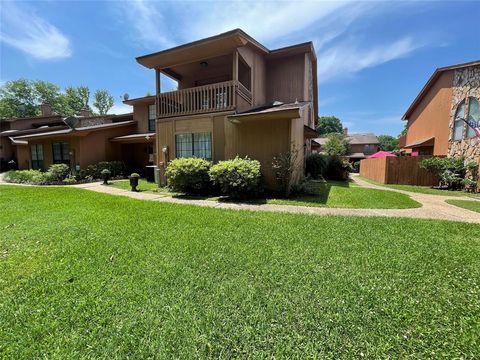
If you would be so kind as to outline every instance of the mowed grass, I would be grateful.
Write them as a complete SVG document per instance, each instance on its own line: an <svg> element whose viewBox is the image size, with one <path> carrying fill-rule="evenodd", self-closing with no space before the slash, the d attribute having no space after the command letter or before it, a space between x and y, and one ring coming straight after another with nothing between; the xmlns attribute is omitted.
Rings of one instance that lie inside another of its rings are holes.
<svg viewBox="0 0 480 360"><path fill-rule="evenodd" d="M480 226L462 223L390 218L331 217L224 210L143 201L69 188L53 188L1 186L0 293L0 358L248 358L473 358L480 353Z"/></svg>
<svg viewBox="0 0 480 360"><path fill-rule="evenodd" d="M480 194L476 194L463 191L455 191L438 189L427 186L402 185L400 184L383 184L376 181L359 176L359 178L363 180L372 184L389 188L412 192L432 195L436 195L458 197L479 197L480 199Z"/></svg>
<svg viewBox="0 0 480 360"><path fill-rule="evenodd" d="M399 209L420 207L421 204L413 200L407 195L390 191L362 188L351 182L329 181L321 184L321 191L319 195L297 196L285 199L281 198L266 198L252 199L246 202L255 203L264 203L282 205L294 205L314 207L353 208L378 208L383 209L394 208ZM157 184L141 179L139 183L138 190L143 191L159 193L163 195L178 196L183 196L178 193L172 193L166 188L158 188ZM131 190L128 180L118 180L112 182L111 186L126 190ZM228 199L212 196L204 199L214 201L228 201Z"/></svg>
<svg viewBox="0 0 480 360"><path fill-rule="evenodd" d="M473 211L478 212L480 213L480 201L459 200L454 199L450 200L446 200L446 202L450 204L455 206Z"/></svg>

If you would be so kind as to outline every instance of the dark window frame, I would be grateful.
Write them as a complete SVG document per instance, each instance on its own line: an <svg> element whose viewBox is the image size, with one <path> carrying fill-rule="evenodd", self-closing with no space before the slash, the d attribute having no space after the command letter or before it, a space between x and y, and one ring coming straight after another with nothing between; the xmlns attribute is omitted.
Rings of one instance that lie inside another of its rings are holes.
<svg viewBox="0 0 480 360"><path fill-rule="evenodd" d="M31 144L30 147L31 163L32 169L36 170L40 170L43 169L44 163L43 145L41 144ZM41 148L41 159L38 159L39 152L37 148ZM33 149L35 149L36 160L33 159L33 153L34 153Z"/></svg>
<svg viewBox="0 0 480 360"><path fill-rule="evenodd" d="M53 164L62 164L62 163L70 166L70 144L67 142L54 142L56 143L52 143L52 156ZM56 158L55 146L60 144L60 159ZM65 153L65 146L68 146L68 151ZM66 156L64 154L69 154Z"/></svg>
<svg viewBox="0 0 480 360"><path fill-rule="evenodd" d="M148 131L151 132L155 132L156 130L156 111L155 104L152 104L148 105ZM154 112L155 116L152 118L150 117L151 113L150 108L153 106L155 108Z"/></svg>
<svg viewBox="0 0 480 360"><path fill-rule="evenodd" d="M195 133L180 133L175 135L175 154L177 158L188 157L196 157L203 158L207 160L211 160L212 158L213 148L212 133L210 132L199 132ZM209 136L209 144L210 144L209 148L210 156L208 157L203 157L196 154L195 150L195 146L199 141L195 141L195 135L199 135L197 134L208 134ZM191 156L179 156L179 153L183 152L183 151L179 149L178 136L180 135L184 136L189 134L191 138L190 142L191 148L190 150Z"/></svg>

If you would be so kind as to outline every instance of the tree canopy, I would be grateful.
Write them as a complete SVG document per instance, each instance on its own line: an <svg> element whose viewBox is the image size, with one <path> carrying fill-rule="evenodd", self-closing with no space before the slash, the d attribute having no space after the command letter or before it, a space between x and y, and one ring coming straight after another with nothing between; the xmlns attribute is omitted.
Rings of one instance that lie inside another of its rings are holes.
<svg viewBox="0 0 480 360"><path fill-rule="evenodd" d="M323 151L327 154L329 155L333 155L342 156L347 154L349 150L349 145L348 140L341 135L337 134L330 134L327 141L323 147Z"/></svg>
<svg viewBox="0 0 480 360"><path fill-rule="evenodd" d="M341 120L334 116L323 116L318 118L317 131L320 135L325 136L331 134L337 133L338 134L342 134L343 132L343 125L341 121Z"/></svg>
<svg viewBox="0 0 480 360"><path fill-rule="evenodd" d="M379 146L381 151L392 151L398 149L399 141L400 140L396 137L388 135L379 135L377 137L380 142Z"/></svg>
<svg viewBox="0 0 480 360"><path fill-rule="evenodd" d="M91 110L89 105L90 95L90 89L86 86L80 86L76 87L72 86L66 87L63 92L59 86L48 81L38 80L16 79L18 80L7 81L4 85L0 87L0 118L27 117L40 115L41 113L39 105L47 103L51 106L53 111L61 115L66 116L78 115L83 108ZM94 105L102 115L107 113L113 106L114 100L107 90L98 90L95 94L95 100ZM97 102L97 93L99 93L98 98Z"/></svg>

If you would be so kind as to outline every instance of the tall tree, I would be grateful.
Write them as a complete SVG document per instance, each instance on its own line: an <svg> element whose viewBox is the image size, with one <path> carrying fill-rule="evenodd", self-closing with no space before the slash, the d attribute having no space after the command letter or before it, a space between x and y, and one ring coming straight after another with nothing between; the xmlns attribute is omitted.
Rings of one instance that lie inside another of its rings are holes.
<svg viewBox="0 0 480 360"><path fill-rule="evenodd" d="M344 133L343 132L343 126L341 120L334 116L321 116L323 117L319 117L318 121L317 130L318 133L323 136L335 133L340 134Z"/></svg>
<svg viewBox="0 0 480 360"><path fill-rule="evenodd" d="M31 81L24 79L19 79L17 80L7 81L4 85L0 87L0 118L23 117L38 115L40 111L37 106L35 89Z"/></svg>
<svg viewBox="0 0 480 360"><path fill-rule="evenodd" d="M108 110L113 107L114 103L114 97L109 94L107 90L97 90L94 95L94 101L93 105L98 111L100 115L104 115L107 114Z"/></svg>
<svg viewBox="0 0 480 360"><path fill-rule="evenodd" d="M380 150L387 151L392 151L398 149L399 141L400 140L396 137L388 135L380 135L377 137L380 142L379 146Z"/></svg>

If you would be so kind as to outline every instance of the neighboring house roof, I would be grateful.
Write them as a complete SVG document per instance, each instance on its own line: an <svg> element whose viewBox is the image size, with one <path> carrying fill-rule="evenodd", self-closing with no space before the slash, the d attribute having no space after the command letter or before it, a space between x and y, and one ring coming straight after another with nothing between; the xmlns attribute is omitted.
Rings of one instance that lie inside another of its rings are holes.
<svg viewBox="0 0 480 360"><path fill-rule="evenodd" d="M351 158L364 158L366 157L364 153L362 152L356 152L358 153L353 153L346 155L346 157Z"/></svg>
<svg viewBox="0 0 480 360"><path fill-rule="evenodd" d="M406 121L413 112L418 105L428 92L443 72L467 67L480 65L480 59L475 61L447 66L445 67L437 68L431 76L420 92L411 104L401 119Z"/></svg>
<svg viewBox="0 0 480 360"><path fill-rule="evenodd" d="M352 134L347 136L348 141L351 145L360 144L379 144L380 142L374 133L353 133Z"/></svg>
<svg viewBox="0 0 480 360"><path fill-rule="evenodd" d="M347 138L348 142L352 145L373 144L378 144L380 143L378 139L375 134L371 133L353 133L347 136ZM321 137L323 138L318 138L314 139L317 143L321 145L325 145L328 140L328 137Z"/></svg>
<svg viewBox="0 0 480 360"><path fill-rule="evenodd" d="M58 130L66 128L66 125L58 125L54 126L46 126L38 128L27 129L19 130L15 129L9 130L4 131L0 133L0 137L9 136L9 137L13 136L17 136L29 134L34 133L39 133L48 132L54 130Z"/></svg>
<svg viewBox="0 0 480 360"><path fill-rule="evenodd" d="M157 52L141 56L136 58L137 62L148 68L166 68L177 64L183 62L192 60L192 51L196 51L200 56L209 57L212 50L218 51L221 49L222 54L228 54L234 49L249 44L253 46L258 50L267 55L275 55L275 53L285 52L300 48L305 49L312 54L312 60L316 61L315 53L312 42L308 42L275 50L270 50L242 30L237 28L214 36L202 39L164 50Z"/></svg>
<svg viewBox="0 0 480 360"><path fill-rule="evenodd" d="M61 120L62 118L62 116L57 114L52 114L54 115L44 115L38 116L24 117L4 118L0 119L0 121L9 122L13 122L23 120L30 120L34 119L39 120L46 120L51 119L52 121Z"/></svg>
<svg viewBox="0 0 480 360"><path fill-rule="evenodd" d="M128 121L118 122L105 124L95 125L90 126L80 127L73 129L70 128L61 130L47 132L41 133L37 133L29 135L17 136L13 138L14 140L25 139L31 139L69 134L71 133L73 134L77 133L93 131L100 130L107 128L112 128L124 126L128 126L136 123L134 122L136 121L130 120Z"/></svg>

